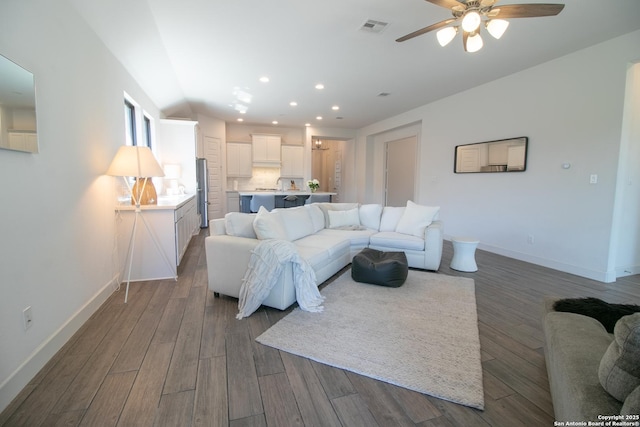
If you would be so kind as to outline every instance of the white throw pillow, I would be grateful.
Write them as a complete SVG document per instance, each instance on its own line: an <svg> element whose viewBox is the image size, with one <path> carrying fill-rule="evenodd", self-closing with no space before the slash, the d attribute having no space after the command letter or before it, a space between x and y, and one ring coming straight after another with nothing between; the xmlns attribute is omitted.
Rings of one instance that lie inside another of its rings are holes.
<svg viewBox="0 0 640 427"><path fill-rule="evenodd" d="M287 240L288 237L281 219L278 212L270 212L262 206L261 206L254 220L253 225L254 230L259 240L276 239Z"/></svg>
<svg viewBox="0 0 640 427"><path fill-rule="evenodd" d="M439 207L434 207L419 205L409 200L405 210L396 227L396 232L411 235L424 238L425 228L430 225L440 209Z"/></svg>
<svg viewBox="0 0 640 427"><path fill-rule="evenodd" d="M256 239L257 237L253 227L253 223L256 215L252 214L236 212L230 212L225 215L225 224L226 234L229 235Z"/></svg>
<svg viewBox="0 0 640 427"><path fill-rule="evenodd" d="M381 218L379 231L395 231L398 223L404 212L405 207L393 207L385 206L383 209Z"/></svg>
<svg viewBox="0 0 640 427"><path fill-rule="evenodd" d="M379 230L380 226L380 222L383 208L381 204L367 204L360 206L359 211L360 224L368 229Z"/></svg>
<svg viewBox="0 0 640 427"><path fill-rule="evenodd" d="M305 205L305 207L308 211L309 215L310 215L313 227L313 233L317 232L325 228L325 220L324 215L321 209L315 204L311 204L309 205Z"/></svg>
<svg viewBox="0 0 640 427"><path fill-rule="evenodd" d="M358 208L347 210L328 210L329 222L329 228L337 228L350 226L354 226L359 227L360 225L359 217Z"/></svg>
<svg viewBox="0 0 640 427"><path fill-rule="evenodd" d="M307 209L303 206L284 209L278 211L281 220L289 240L292 241L302 238L314 233L312 220Z"/></svg>

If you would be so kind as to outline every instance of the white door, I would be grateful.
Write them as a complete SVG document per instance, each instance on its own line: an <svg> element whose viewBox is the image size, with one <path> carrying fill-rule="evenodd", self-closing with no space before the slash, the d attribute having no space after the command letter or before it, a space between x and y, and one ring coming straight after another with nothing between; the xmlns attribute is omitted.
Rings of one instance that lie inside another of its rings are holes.
<svg viewBox="0 0 640 427"><path fill-rule="evenodd" d="M221 139L208 136L204 136L204 155L207 161L208 175L208 199L209 203L208 208L208 219L222 218L224 214L223 206L222 175L221 148Z"/></svg>
<svg viewBox="0 0 640 427"><path fill-rule="evenodd" d="M390 141L386 143L386 175L385 202L387 206L406 206L407 200L414 200L415 192L415 178L417 151L417 137L414 136L394 141Z"/></svg>

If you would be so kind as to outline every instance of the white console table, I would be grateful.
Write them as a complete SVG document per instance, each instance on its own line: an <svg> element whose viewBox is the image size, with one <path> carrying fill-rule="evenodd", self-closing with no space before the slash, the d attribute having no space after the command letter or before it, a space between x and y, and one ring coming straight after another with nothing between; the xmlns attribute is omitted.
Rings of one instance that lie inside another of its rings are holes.
<svg viewBox="0 0 640 427"><path fill-rule="evenodd" d="M177 269L183 257L192 236L199 231L199 222L195 195L181 195L183 196L159 197L158 205L141 205L141 212L163 253L159 251L143 221L138 221L131 273L131 281L177 278ZM118 251L123 269L123 278L126 282L128 262L127 253L135 216L135 206L128 204L122 204L116 206L117 220L117 237Z"/></svg>

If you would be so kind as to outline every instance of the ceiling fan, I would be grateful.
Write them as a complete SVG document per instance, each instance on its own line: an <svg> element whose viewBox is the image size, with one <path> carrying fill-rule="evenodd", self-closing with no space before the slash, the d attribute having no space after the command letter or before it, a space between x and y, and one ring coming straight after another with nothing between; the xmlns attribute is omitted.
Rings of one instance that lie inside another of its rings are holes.
<svg viewBox="0 0 640 427"><path fill-rule="evenodd" d="M510 23L504 19L534 17L555 16L563 10L565 4L515 4L496 6L497 0L425 0L431 3L451 10L453 17L415 31L397 39L396 42L402 42L438 29L437 36L440 46L446 46L462 27L462 38L465 51L474 52L482 48L483 42L479 33L483 23L489 33L498 40L503 35Z"/></svg>

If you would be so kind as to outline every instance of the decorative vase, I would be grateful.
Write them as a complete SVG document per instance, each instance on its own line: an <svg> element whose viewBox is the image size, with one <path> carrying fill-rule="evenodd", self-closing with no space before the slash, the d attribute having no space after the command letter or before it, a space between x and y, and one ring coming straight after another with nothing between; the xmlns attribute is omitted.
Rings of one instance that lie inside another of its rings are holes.
<svg viewBox="0 0 640 427"><path fill-rule="evenodd" d="M311 193L315 193L317 190L317 188L313 187L315 188L310 188Z"/></svg>
<svg viewBox="0 0 640 427"><path fill-rule="evenodd" d="M131 205L136 205L134 195L139 199L139 205L157 205L157 195L156 190L151 178L141 178L137 179L132 189L132 196Z"/></svg>

